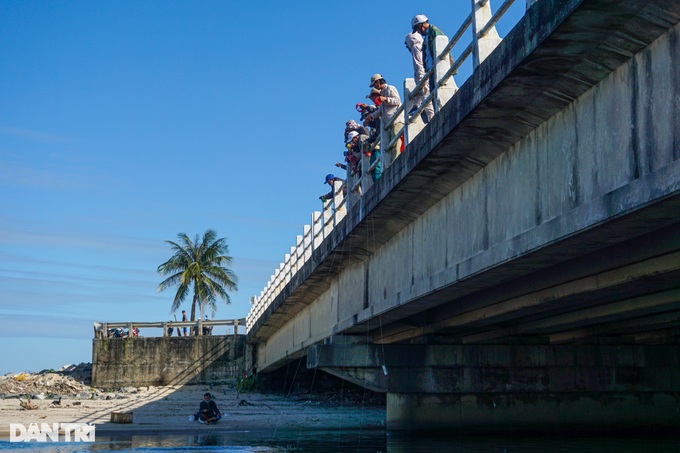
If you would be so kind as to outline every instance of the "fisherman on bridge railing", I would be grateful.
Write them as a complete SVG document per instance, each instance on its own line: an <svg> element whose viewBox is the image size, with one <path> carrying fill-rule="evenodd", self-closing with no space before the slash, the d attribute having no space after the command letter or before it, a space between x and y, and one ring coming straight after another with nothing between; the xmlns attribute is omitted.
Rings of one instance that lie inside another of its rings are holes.
<svg viewBox="0 0 680 453"><path fill-rule="evenodd" d="M426 73L424 62L423 38L421 34L414 30L405 36L405 46L412 55L414 74L414 80L416 85L420 84ZM429 84L425 84L413 99L413 105L408 113L409 119L418 111L424 100L430 93ZM432 103L428 103L424 108L420 116L424 124L428 124L434 115L434 109Z"/></svg>
<svg viewBox="0 0 680 453"><path fill-rule="evenodd" d="M437 60L437 38L441 36L440 40L448 45L448 37L437 27L429 23L427 16L420 14L414 17L411 21L412 32L417 32L423 37L422 52L424 64L424 68L426 73L436 66L433 76L429 76L428 87L430 92L434 91L438 88L437 84L446 71L443 67L449 68L453 65L454 61L449 52L447 61L442 61L443 65L442 67ZM441 95L437 96L435 111L442 107L442 105L448 101L448 94L443 100ZM446 85L448 81L442 81L442 85Z"/></svg>
<svg viewBox="0 0 680 453"><path fill-rule="evenodd" d="M328 193L319 197L320 200L324 201L332 200L335 196L335 182L340 182L341 184L344 180L335 176L332 174L328 174L325 178L325 183L330 185L331 189ZM346 196L346 192L347 190L346 186L343 186L343 196Z"/></svg>
<svg viewBox="0 0 680 453"><path fill-rule="evenodd" d="M344 135L345 144L350 141L349 135L351 132L355 132L359 134L369 135L369 131L367 127L360 125L353 120L347 120Z"/></svg>
<svg viewBox="0 0 680 453"><path fill-rule="evenodd" d="M472 10L451 40L437 27L429 23L427 16L420 14L410 19L411 31L405 38L405 44L411 54L415 79L405 79L404 108L402 108L399 91L393 86L388 85L380 73L373 75L370 82L371 92L367 97L376 105L357 103L354 108L360 113L363 126L371 130L368 139L355 121L346 122L345 137L345 163L337 162L335 166L347 170L347 182L328 174L326 181L334 189L320 197L324 202L324 213L313 213L312 226L306 226L305 238L309 237L309 247L304 250L304 260L310 259L312 252L342 219L348 210L358 204L362 209L362 197L371 187L411 140L416 137L458 90L454 77L462 64L472 53L473 57L473 70L489 55L501 40L495 28L496 23L514 0L505 0L495 15L491 13L490 0L472 0ZM302 267L297 261L295 267L279 267L250 311L259 317L281 292L282 275L288 277ZM472 31L472 41L454 61L451 53L454 46L458 45L466 30ZM526 0L527 9L539 0ZM254 324L249 315L249 329ZM359 208L359 215L363 218L363 211ZM418 111L420 119L413 117Z"/></svg>
<svg viewBox="0 0 680 453"><path fill-rule="evenodd" d="M350 144L352 137L358 134L363 134L367 135L369 131L367 127L358 125L354 120L349 120L346 125L344 136L345 141L344 141L346 149L344 152L345 160L350 166L352 175L358 172L361 164L361 155L355 152ZM336 166L343 168L342 166L336 163Z"/></svg>
<svg viewBox="0 0 680 453"><path fill-rule="evenodd" d="M387 84L385 80L381 74L374 74L370 80L370 87L380 90L380 94L378 98L381 102L376 111L367 116L372 119L380 116L381 122L381 126L384 130L401 106L401 99L398 91L396 87ZM388 134L381 139L383 153L391 152L392 157L396 157L403 150L404 144L403 139L397 141L393 147L395 151L384 149L397 135L401 130L404 124L403 118L396 118L391 126L385 132Z"/></svg>
<svg viewBox="0 0 680 453"><path fill-rule="evenodd" d="M420 33L423 37L423 50L425 71L429 71L435 64L435 59L437 55L436 51L435 40L437 36L446 36L439 28L429 23L428 18L424 15L416 15L411 21L412 31ZM430 89L434 89L433 85L434 83L433 79L430 79ZM451 65L453 62L449 54L449 64Z"/></svg>
<svg viewBox="0 0 680 453"><path fill-rule="evenodd" d="M383 170L382 163L380 159L381 153L379 148L373 146L369 141L369 137L366 135L353 133L357 135L352 135L351 144L354 151L369 158L369 163L368 167L365 171L371 174L372 181L375 182L381 177Z"/></svg>
<svg viewBox="0 0 680 453"><path fill-rule="evenodd" d="M369 136L369 142L373 143L377 141L380 135L381 127L381 122L380 117L372 118L371 114L377 111L378 108L381 103L380 96L380 90L374 87L366 98L370 99L375 104L371 106L363 103L357 104L357 108L361 113L361 117L364 126L369 128L370 131Z"/></svg>

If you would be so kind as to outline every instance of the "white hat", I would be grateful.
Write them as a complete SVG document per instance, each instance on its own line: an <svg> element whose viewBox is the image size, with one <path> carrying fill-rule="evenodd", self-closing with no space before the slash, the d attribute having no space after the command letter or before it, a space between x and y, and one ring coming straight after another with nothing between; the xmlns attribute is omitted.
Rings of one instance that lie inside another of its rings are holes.
<svg viewBox="0 0 680 453"><path fill-rule="evenodd" d="M412 29L416 27L418 25L428 22L428 18L424 15L420 14L414 17L411 21L411 27Z"/></svg>
<svg viewBox="0 0 680 453"><path fill-rule="evenodd" d="M359 135L358 132L354 131L352 131L348 134L347 138L346 143L348 143L352 141L354 137L355 137Z"/></svg>

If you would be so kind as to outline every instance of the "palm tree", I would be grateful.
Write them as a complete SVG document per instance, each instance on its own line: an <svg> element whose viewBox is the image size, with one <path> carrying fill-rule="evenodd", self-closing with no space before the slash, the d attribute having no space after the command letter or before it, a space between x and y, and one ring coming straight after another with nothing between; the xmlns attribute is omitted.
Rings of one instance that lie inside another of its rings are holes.
<svg viewBox="0 0 680 453"><path fill-rule="evenodd" d="M225 238L216 239L217 233L209 228L203 235L202 241L196 234L193 242L185 233L178 234L179 242L167 241L174 253L169 260L159 266L157 270L160 276L169 276L159 284L157 291L162 291L173 286L178 286L171 308L171 312L175 312L180 307L193 285L193 299L191 309L191 321L195 320L196 307L198 303L202 318L205 305L212 309L213 316L217 307L216 303L217 297L222 298L228 305L231 301L227 290L236 291L238 279L230 268L232 258L228 254L228 246Z"/></svg>

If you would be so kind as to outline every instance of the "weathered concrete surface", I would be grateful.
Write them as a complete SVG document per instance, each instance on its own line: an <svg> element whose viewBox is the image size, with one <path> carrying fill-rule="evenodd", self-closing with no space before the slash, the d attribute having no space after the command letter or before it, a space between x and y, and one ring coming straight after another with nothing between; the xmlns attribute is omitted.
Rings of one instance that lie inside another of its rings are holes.
<svg viewBox="0 0 680 453"><path fill-rule="evenodd" d="M111 388L130 386L154 386L209 383L231 383L241 374L244 368L245 335L231 335L227 336L195 336L189 337L123 338L93 339L92 387Z"/></svg>
<svg viewBox="0 0 680 453"><path fill-rule="evenodd" d="M278 366L332 334L370 332L371 341L402 341L436 333L450 334L462 323L442 319L502 302L508 285L517 296L555 287L550 310L621 300L645 292L677 288L680 211L680 76L676 68L680 53L680 3L656 1L545 1L538 3L455 96L366 195L362 213L354 209L256 324L249 339L257 344L259 370ZM645 284L633 288L624 277L611 287L587 286L597 275L623 267ZM565 297L561 284L578 278L590 292L571 287ZM663 269L654 269L654 254L648 251L657 250L667 258ZM638 271L635 262L648 260L650 272ZM633 238L644 238L649 247L637 250ZM522 287L513 283L536 275ZM490 300L485 293L498 293Z"/></svg>
<svg viewBox="0 0 680 453"><path fill-rule="evenodd" d="M475 366L475 360L452 366L445 353L423 368L386 361L390 345L414 343L475 348L484 343L556 344L611 339L621 343L677 343L680 329L680 12L680 2L659 0L540 0L517 26L356 205L251 330L248 340L256 345L257 369L266 372L340 337L352 336L366 344L383 343L364 355L381 367L355 362L351 365L317 361L315 365L347 379L388 391L388 428L417 429L548 424L554 427L645 424L678 427L677 366L651 366L649 361L594 366L524 365L519 356L504 364ZM397 356L412 357L407 349L395 349ZM351 359L353 347L338 348ZM600 355L612 349L600 345ZM628 356L619 351L616 361Z"/></svg>
<svg viewBox="0 0 680 453"><path fill-rule="evenodd" d="M309 349L307 359L308 368L319 368L375 391L393 393L451 394L506 393L569 393L574 395L607 392L680 392L680 345L426 345L350 345L315 345Z"/></svg>
<svg viewBox="0 0 680 453"><path fill-rule="evenodd" d="M624 429L651 426L680 429L680 413L676 410L680 400L680 345L373 345L349 344L345 345L315 345L308 350L307 367L320 369L375 391L387 392L387 428L391 430L425 431L459 429L463 430L478 429L484 431L508 429L547 430L619 428Z"/></svg>
<svg viewBox="0 0 680 453"><path fill-rule="evenodd" d="M552 432L589 431L600 433L604 430L628 432L641 431L649 433L652 428L665 433L678 429L680 421L677 411L678 394L658 392L654 394L612 393L583 395L553 394L524 394L520 393L463 395L419 394L387 394L387 409L386 426L389 431L434 431L471 433L514 432Z"/></svg>

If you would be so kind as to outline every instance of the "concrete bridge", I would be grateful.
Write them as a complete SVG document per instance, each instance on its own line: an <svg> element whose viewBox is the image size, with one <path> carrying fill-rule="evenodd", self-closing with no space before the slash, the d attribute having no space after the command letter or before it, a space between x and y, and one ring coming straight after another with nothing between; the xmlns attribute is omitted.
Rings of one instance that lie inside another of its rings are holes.
<svg viewBox="0 0 680 453"><path fill-rule="evenodd" d="M680 67L680 2L665 0L536 0L509 35L491 45L487 58L480 58L471 77L443 104L431 122L410 139L405 151L390 163L380 180L346 202L337 198L335 212L314 215L320 226L308 226L261 295L255 298L247 323L252 365L263 374L303 357L308 365L386 394L388 429L585 428L651 426L680 427ZM488 1L472 0L473 15L490 6ZM484 43L474 43L478 55ZM485 25L473 22L474 31Z"/></svg>

